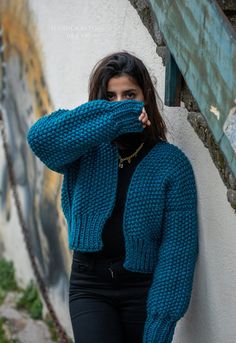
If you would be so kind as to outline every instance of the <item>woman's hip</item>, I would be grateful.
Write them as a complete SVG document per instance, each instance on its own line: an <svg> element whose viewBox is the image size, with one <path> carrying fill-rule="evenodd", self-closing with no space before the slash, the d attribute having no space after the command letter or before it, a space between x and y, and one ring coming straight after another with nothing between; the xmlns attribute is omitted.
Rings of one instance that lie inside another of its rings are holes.
<svg viewBox="0 0 236 343"><path fill-rule="evenodd" d="M142 273L129 271L123 267L124 258L122 257L116 259L96 258L96 255L86 255L76 252L73 256L71 268L70 283L70 295L83 291L88 293L95 292L100 292L101 296L105 290L107 295L116 296L125 296L129 297L133 295L136 296L141 295L147 292L152 281L153 273Z"/></svg>

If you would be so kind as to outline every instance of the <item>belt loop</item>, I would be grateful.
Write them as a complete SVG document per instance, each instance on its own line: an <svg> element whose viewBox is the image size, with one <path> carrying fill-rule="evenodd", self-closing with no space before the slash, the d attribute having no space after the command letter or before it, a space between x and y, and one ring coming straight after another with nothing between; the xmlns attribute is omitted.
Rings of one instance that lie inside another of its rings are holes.
<svg viewBox="0 0 236 343"><path fill-rule="evenodd" d="M111 261L108 267L109 272L110 271L112 278L114 278L114 272L112 268L112 263Z"/></svg>

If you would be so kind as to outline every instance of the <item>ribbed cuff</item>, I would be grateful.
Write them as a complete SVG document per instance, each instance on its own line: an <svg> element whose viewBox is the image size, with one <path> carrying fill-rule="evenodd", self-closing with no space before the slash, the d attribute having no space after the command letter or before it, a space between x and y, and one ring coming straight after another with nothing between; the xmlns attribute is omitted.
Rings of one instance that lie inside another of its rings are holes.
<svg viewBox="0 0 236 343"><path fill-rule="evenodd" d="M144 107L144 103L143 101L131 100L122 100L124 101L120 101L112 102L111 104L110 111L112 112L114 127L118 134L119 135L123 134L127 132L142 132L144 128L143 129L142 123L138 118L142 112L142 108Z"/></svg>
<svg viewBox="0 0 236 343"><path fill-rule="evenodd" d="M153 317L149 316L145 322L143 339L143 343L171 343L173 338L175 328L177 323L176 320L172 320L163 318L155 319Z"/></svg>
<svg viewBox="0 0 236 343"><path fill-rule="evenodd" d="M72 218L71 225L69 229L69 248L74 250L78 250L87 252L92 251L90 252L97 251L102 249L102 244L101 235L102 229L106 220L104 216L99 213L97 214L92 214L86 213L88 214L74 214Z"/></svg>

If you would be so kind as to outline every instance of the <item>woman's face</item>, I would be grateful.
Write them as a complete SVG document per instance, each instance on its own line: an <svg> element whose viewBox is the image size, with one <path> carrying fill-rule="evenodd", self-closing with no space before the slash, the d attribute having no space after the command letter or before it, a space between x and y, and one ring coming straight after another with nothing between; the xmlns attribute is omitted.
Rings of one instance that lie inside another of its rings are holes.
<svg viewBox="0 0 236 343"><path fill-rule="evenodd" d="M144 101L144 96L141 88L127 76L120 76L118 77L114 77L109 80L107 88L107 97L106 97L108 101L134 100ZM123 134L116 138L112 142L118 145L121 150L125 149L135 149L144 141L145 137L144 131L142 132L131 132Z"/></svg>
<svg viewBox="0 0 236 343"><path fill-rule="evenodd" d="M113 77L108 81L107 92L107 97L106 95L107 100L112 101L131 100L135 100L144 101L144 96L141 88L134 82L133 82L131 78L127 76L115 76L117 77Z"/></svg>

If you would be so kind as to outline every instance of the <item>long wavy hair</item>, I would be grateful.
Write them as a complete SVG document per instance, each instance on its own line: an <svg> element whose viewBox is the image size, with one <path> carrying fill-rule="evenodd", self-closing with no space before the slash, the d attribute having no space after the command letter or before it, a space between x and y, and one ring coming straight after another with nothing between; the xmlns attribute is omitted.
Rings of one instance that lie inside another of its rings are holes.
<svg viewBox="0 0 236 343"><path fill-rule="evenodd" d="M150 126L146 125L147 141L151 143L160 141L159 139L167 141L166 133L167 129L166 125L160 113L163 107L163 104L154 86L148 71L143 62L139 58L125 50L113 53L107 55L96 63L92 70L89 78L88 93L89 94L88 101L99 99L107 99L107 91L108 81L113 77L126 75L141 88L144 95L144 104L148 117L151 122Z"/></svg>

